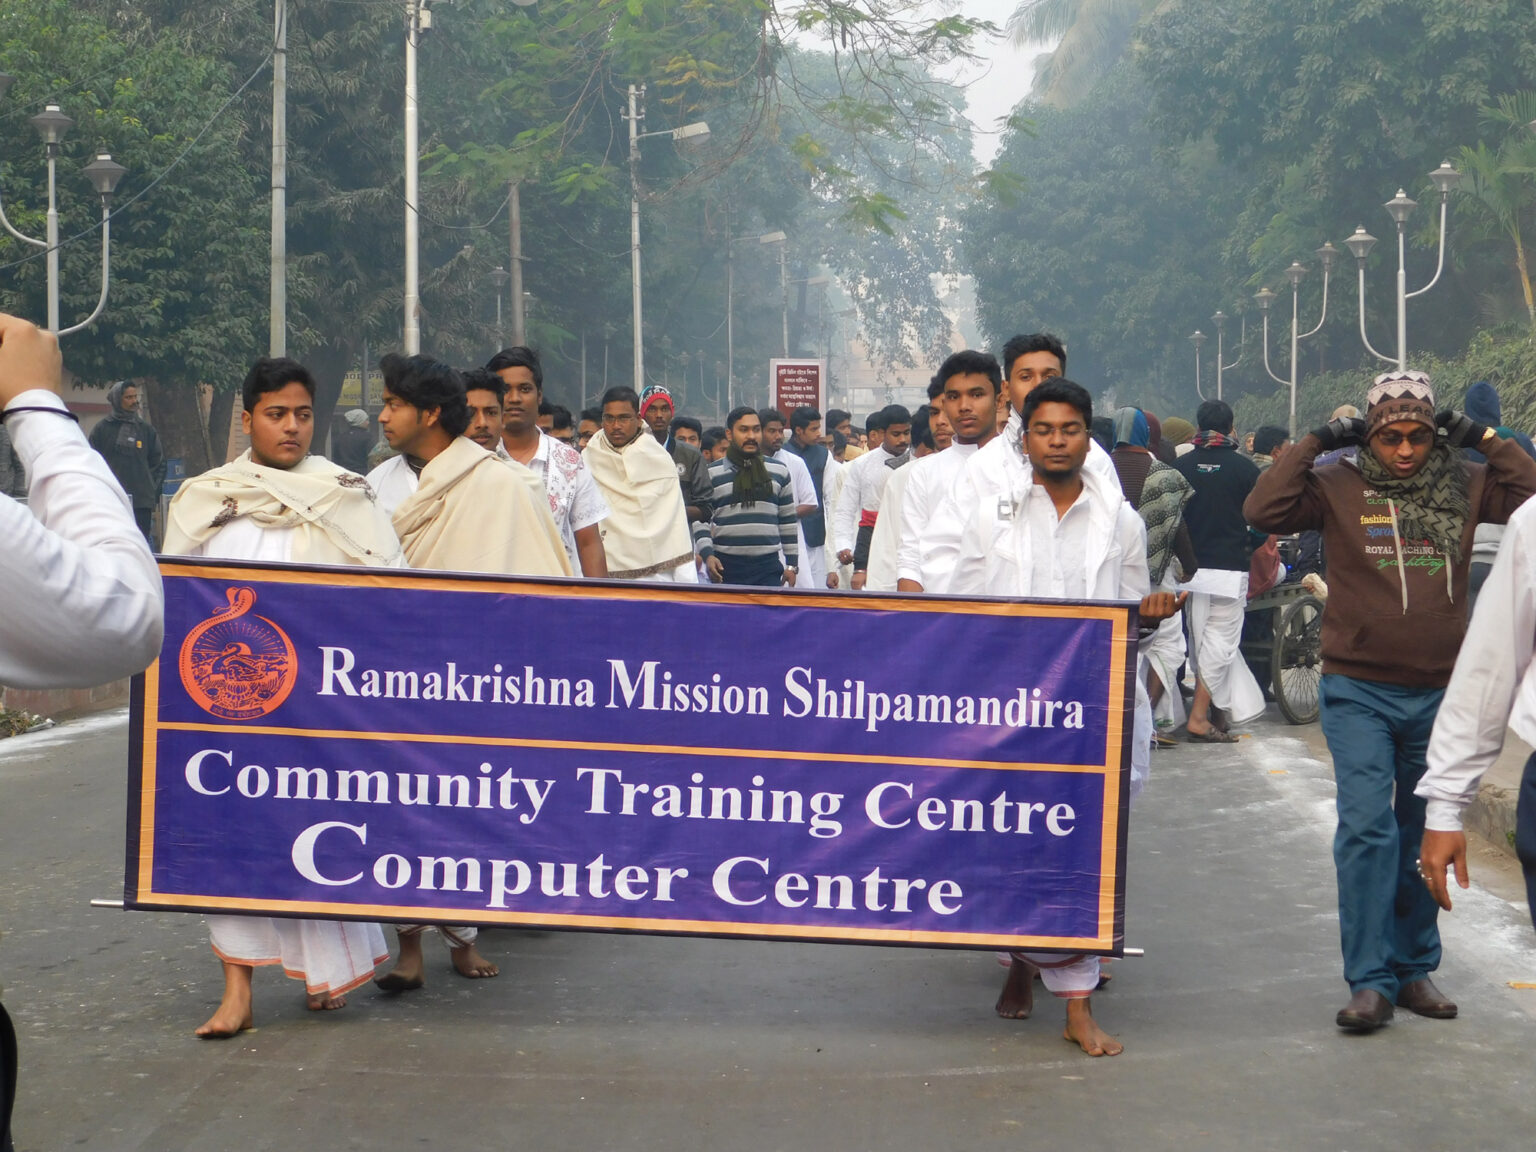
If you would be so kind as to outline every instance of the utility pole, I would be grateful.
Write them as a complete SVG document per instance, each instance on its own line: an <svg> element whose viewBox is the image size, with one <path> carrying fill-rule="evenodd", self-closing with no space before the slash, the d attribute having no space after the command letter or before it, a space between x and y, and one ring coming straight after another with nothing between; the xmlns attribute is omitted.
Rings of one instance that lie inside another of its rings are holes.
<svg viewBox="0 0 1536 1152"><path fill-rule="evenodd" d="M286 357L286 86L286 67L288 16L288 0L275 0L272 117L270 277L269 330L269 357Z"/></svg>
<svg viewBox="0 0 1536 1152"><path fill-rule="evenodd" d="M417 52L421 32L430 27L430 14L423 6L422 0L407 0L406 21L404 114L404 144L405 252L404 257L403 346L406 356L420 353L418 188L419 160L417 76Z"/></svg>
<svg viewBox="0 0 1536 1152"><path fill-rule="evenodd" d="M633 356L633 377L632 386L638 393L645 387L643 351L639 211L638 161L639 120L643 114L638 103L644 95L644 87L631 84L628 88L629 163L631 179L631 249Z"/></svg>
<svg viewBox="0 0 1536 1152"><path fill-rule="evenodd" d="M527 344L522 261L520 190L520 181L514 180L510 182L509 195L510 245L509 249L511 281L512 329L512 345L522 346Z"/></svg>

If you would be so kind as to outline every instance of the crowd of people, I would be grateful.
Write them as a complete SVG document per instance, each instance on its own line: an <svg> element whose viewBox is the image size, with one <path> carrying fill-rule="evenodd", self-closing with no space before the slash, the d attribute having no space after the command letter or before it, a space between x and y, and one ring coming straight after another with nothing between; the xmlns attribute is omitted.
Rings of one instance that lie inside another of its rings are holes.
<svg viewBox="0 0 1536 1152"><path fill-rule="evenodd" d="M1528 578L1536 458L1529 441L1497 425L1497 398L1475 391L1465 413L1437 408L1430 379L1413 370L1383 374L1363 398L1293 444L1285 430L1265 426L1240 439L1228 404L1207 400L1190 421L1129 406L1096 417L1089 391L1067 378L1067 349L1049 333L1014 336L996 356L972 349L951 354L932 377L925 406L887 406L856 424L847 410L734 408L717 427L678 411L665 386L615 387L577 415L546 402L540 358L528 347L504 348L483 367L462 371L426 356L385 356L378 444L365 412L348 412L329 459L315 452L315 379L293 359L257 360L240 390L246 452L182 484L167 513L163 554L521 575L798 589L818 594L893 593L1137 602L1140 620L1130 759L1132 801L1146 784L1155 748L1234 743L1265 707L1265 694L1241 654L1248 598L1282 580L1306 579L1351 607L1322 616L1322 724L1338 777L1337 875L1344 974L1352 996L1335 1020L1346 1031L1374 1032L1401 1006L1427 1017L1453 1018L1458 1008L1429 978L1439 965L1438 909L1449 908L1448 874L1466 884L1461 816L1509 721L1536 737L1536 680L1524 679L1536 640L1536 583ZM400 993L425 984L424 925L398 925L395 962L379 925L271 918L210 917L212 945L224 968L224 997L197 1035L227 1037L253 1026L252 970L272 963L304 981L310 1009L335 1010L366 981ZM1008 971L995 1010L1008 1019L1031 1015L1036 980L1066 1004L1065 1036L1093 1056L1123 1050L1093 1017L1091 996L1109 977L1098 956L1016 952L1000 956ZM114 418L92 442L105 457L148 457L130 384L113 398ZM497 976L471 925L436 928L462 977ZM1521 834L1536 913L1536 769L1528 765ZM1478 585L1484 598L1466 655L1457 659ZM1278 537L1296 539L1283 564Z"/></svg>

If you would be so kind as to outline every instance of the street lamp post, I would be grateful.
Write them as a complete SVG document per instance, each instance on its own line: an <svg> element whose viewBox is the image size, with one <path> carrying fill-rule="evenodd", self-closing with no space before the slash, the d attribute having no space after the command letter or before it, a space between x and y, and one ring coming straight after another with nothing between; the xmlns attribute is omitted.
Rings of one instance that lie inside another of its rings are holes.
<svg viewBox="0 0 1536 1152"><path fill-rule="evenodd" d="M1277 383L1289 387L1289 412L1288 429L1292 439L1296 438L1297 424L1296 415L1300 342L1317 334L1326 322L1329 284L1333 265L1339 253L1330 243L1326 243L1316 251L1323 269L1323 280L1321 314L1318 323L1306 333L1300 332L1299 309L1299 286L1307 271L1299 262L1294 261L1285 272L1292 289L1293 306L1291 322L1290 359L1289 380L1282 378L1275 374L1269 364L1269 311L1277 295L1265 287L1254 297L1263 315L1263 362L1266 373Z"/></svg>
<svg viewBox="0 0 1536 1152"><path fill-rule="evenodd" d="M1209 340L1202 331L1196 330L1189 338L1195 349L1195 379L1197 394L1201 400L1205 400L1201 383L1201 361L1203 345Z"/></svg>
<svg viewBox="0 0 1536 1152"><path fill-rule="evenodd" d="M48 203L44 239L39 240L21 232L11 224L0 205L0 226L19 240L46 251L46 328L60 337L79 331L94 322L104 310L108 296L110 281L110 224L112 196L126 169L104 151L82 169L100 197L102 220L101 289L96 307L84 321L64 329L60 328L59 220L57 198L56 168L63 136L75 122L51 103L43 112L29 119L45 145L48 176ZM13 84L13 77L0 72L0 97Z"/></svg>
<svg viewBox="0 0 1536 1152"><path fill-rule="evenodd" d="M674 129L640 133L639 126L645 115L641 102L645 94L645 85L632 85L628 85L628 108L625 118L628 122L629 151L628 156L631 180L631 257L633 352L633 386L638 393L644 386L641 266L639 222L640 195L638 169L640 154L638 144L640 140L665 135L676 141L700 139L709 135L709 126L701 120Z"/></svg>
<svg viewBox="0 0 1536 1152"><path fill-rule="evenodd" d="M498 266L489 273L489 278L495 290L496 304L496 325L498 348L505 346L505 337L503 328L502 307L502 291L513 278L511 274L503 267Z"/></svg>
<svg viewBox="0 0 1536 1152"><path fill-rule="evenodd" d="M1242 315L1238 358L1229 364L1224 363L1224 330L1228 317L1224 312L1218 310L1211 318L1217 332L1217 352L1216 399L1223 400L1223 380L1224 372L1237 367L1241 364L1246 340L1246 316Z"/></svg>
<svg viewBox="0 0 1536 1152"><path fill-rule="evenodd" d="M788 238L782 230L759 235L747 235L727 238L727 314L726 318L727 338L727 413L734 407L734 326L733 319L734 271L733 253L735 243L752 239L762 244L785 244Z"/></svg>
<svg viewBox="0 0 1536 1152"><path fill-rule="evenodd" d="M1396 285L1397 354L1395 361L1400 371L1407 368L1407 301L1425 294L1437 284L1443 272L1447 237L1448 194L1461 182L1461 174L1446 161L1427 177L1440 194L1440 214L1437 245L1438 251L1436 271L1427 284L1412 293L1407 290L1406 265L1406 222L1418 205L1401 188L1395 197L1384 205L1394 222L1397 235L1398 265ZM1360 331L1363 344L1371 356L1391 364L1395 358L1378 352L1370 343L1366 327L1365 262L1377 239L1358 226L1356 231L1345 243L1357 260L1358 268Z"/></svg>

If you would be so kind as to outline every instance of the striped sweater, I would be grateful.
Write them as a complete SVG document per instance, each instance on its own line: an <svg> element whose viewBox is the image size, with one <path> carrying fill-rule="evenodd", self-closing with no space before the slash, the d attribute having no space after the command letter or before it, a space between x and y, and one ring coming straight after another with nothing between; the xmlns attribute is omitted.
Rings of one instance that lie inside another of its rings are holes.
<svg viewBox="0 0 1536 1152"><path fill-rule="evenodd" d="M712 488L713 519L693 525L699 556L706 558L717 553L724 556L757 557L777 554L782 547L787 567L799 567L796 506L789 471L785 465L770 458L763 460L773 484L774 500L760 500L749 506L737 503L733 490L737 469L728 459L722 458L711 465L709 472Z"/></svg>

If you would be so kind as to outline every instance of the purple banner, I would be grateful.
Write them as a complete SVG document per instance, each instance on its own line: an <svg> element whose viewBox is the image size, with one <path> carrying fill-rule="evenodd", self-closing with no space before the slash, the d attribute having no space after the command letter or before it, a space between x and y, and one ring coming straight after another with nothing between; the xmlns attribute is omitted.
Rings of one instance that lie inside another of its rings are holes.
<svg viewBox="0 0 1536 1152"><path fill-rule="evenodd" d="M136 682L126 894L128 906L461 924L508 925L1115 953L1122 945L1128 717L1135 664L1133 605L736 592L704 588L165 561L166 640L160 661Z"/></svg>

